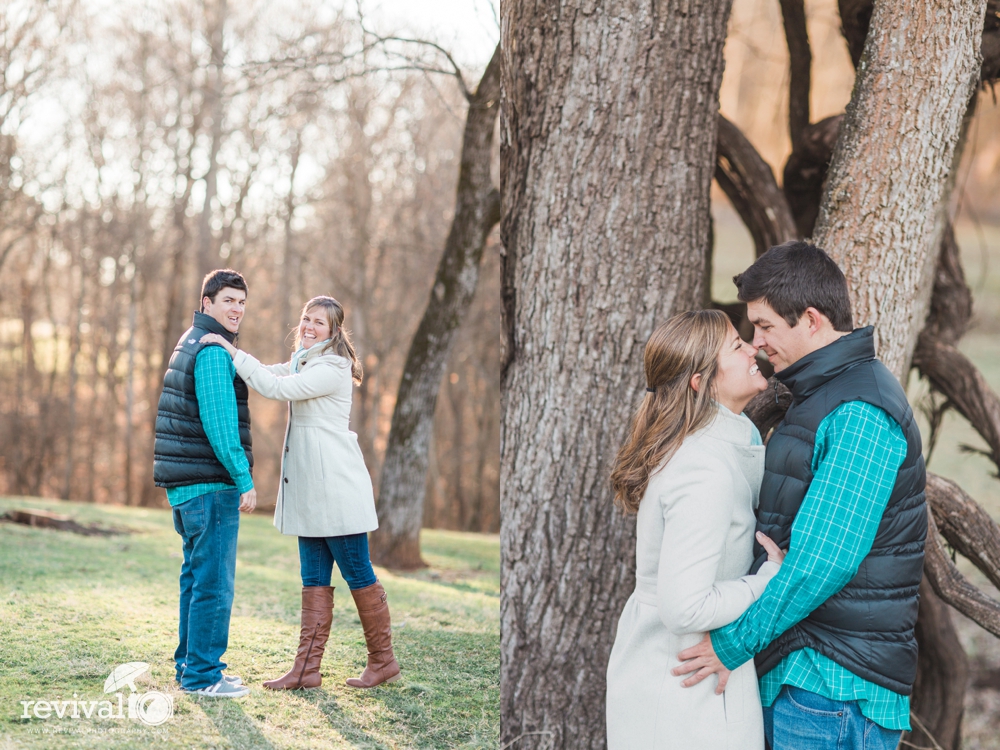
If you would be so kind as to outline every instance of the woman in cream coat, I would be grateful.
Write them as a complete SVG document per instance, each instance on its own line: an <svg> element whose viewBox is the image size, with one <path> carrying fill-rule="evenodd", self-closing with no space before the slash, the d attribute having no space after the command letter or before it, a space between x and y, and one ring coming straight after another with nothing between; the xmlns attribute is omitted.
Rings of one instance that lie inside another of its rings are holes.
<svg viewBox="0 0 1000 750"><path fill-rule="evenodd" d="M224 346L233 357L237 373L249 386L267 398L290 402L274 521L280 532L298 537L303 588L300 641L293 667L282 677L263 683L269 689L313 688L321 685L320 666L332 620L333 589L330 585L334 561L347 582L358 609L368 649L368 663L361 677L346 680L349 686L366 688L398 679L400 671L392 650L390 618L385 591L375 576L369 557L367 533L378 527L371 480L355 435L349 428L353 384L361 384L362 368L344 326L344 309L333 297L319 296L305 303L296 338L296 350L288 364L266 365L214 334L205 335L201 341Z"/></svg>
<svg viewBox="0 0 1000 750"><path fill-rule="evenodd" d="M735 620L762 592L784 554L765 536L758 537L770 556L756 575L746 575L751 564L756 505L763 472L764 448L754 425L741 412L750 399L768 386L754 363L755 349L741 340L726 316L717 310L682 313L656 329L644 350L647 393L611 475L618 505L627 512L637 512L636 587L621 615L607 673L607 725L609 750L763 750L764 742L762 713L753 661L732 672L722 695L708 679L686 689L669 670L678 665L678 652L700 641L704 633Z"/></svg>

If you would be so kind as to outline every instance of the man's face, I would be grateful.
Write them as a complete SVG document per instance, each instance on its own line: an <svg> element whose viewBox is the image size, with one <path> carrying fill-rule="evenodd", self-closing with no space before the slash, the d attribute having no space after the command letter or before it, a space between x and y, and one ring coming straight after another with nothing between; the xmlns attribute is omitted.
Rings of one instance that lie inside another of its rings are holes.
<svg viewBox="0 0 1000 750"><path fill-rule="evenodd" d="M795 326L791 326L764 301L756 301L747 303L747 314L754 327L753 345L764 352L776 372L783 370L813 350L808 323L804 314Z"/></svg>
<svg viewBox="0 0 1000 750"><path fill-rule="evenodd" d="M216 320L227 330L232 333L237 333L241 321L244 314L246 295L244 291L229 287L224 287L216 295L214 303L207 295L202 301L203 312Z"/></svg>

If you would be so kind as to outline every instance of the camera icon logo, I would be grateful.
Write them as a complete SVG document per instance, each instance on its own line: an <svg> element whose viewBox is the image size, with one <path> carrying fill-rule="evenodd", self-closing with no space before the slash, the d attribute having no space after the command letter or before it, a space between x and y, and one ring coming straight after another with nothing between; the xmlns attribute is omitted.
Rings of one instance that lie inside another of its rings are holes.
<svg viewBox="0 0 1000 750"><path fill-rule="evenodd" d="M104 693L119 692L127 686L131 691L128 697L128 715L130 719L136 719L148 726L155 727L161 725L173 717L173 698L159 691L138 692L135 686L135 680L149 669L149 664L142 662L131 662L119 666L109 675L104 685Z"/></svg>

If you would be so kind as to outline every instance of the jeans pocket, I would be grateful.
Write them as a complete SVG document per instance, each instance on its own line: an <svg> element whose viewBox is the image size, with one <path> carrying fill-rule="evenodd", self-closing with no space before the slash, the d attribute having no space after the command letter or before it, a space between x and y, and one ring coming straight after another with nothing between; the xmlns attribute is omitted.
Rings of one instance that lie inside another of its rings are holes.
<svg viewBox="0 0 1000 750"><path fill-rule="evenodd" d="M894 750L899 744L902 732L899 730L893 730L887 729L879 725L868 718L864 716L864 747L868 750Z"/></svg>
<svg viewBox="0 0 1000 750"><path fill-rule="evenodd" d="M784 685L784 689L789 702L796 708L804 712L819 716L836 717L842 715L844 710L843 703L826 698L810 691L788 685Z"/></svg>
<svg viewBox="0 0 1000 750"><path fill-rule="evenodd" d="M183 503L175 508L179 513L179 518L182 529L177 530L183 536L190 536L198 534L204 530L206 526L206 516L203 496L198 496ZM175 528L177 524L177 520L175 516Z"/></svg>

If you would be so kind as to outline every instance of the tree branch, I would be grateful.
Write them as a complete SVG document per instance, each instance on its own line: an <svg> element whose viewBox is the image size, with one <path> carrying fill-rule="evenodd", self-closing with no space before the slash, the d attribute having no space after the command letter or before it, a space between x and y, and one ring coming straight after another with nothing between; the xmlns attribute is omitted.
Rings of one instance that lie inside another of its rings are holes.
<svg viewBox="0 0 1000 750"><path fill-rule="evenodd" d="M817 219L825 180L844 115L835 115L809 125L801 133L798 147L789 157L783 172L783 190L796 224L798 237L811 237Z"/></svg>
<svg viewBox="0 0 1000 750"><path fill-rule="evenodd" d="M941 541L933 513L927 513L928 529L924 567L925 573L936 593L947 603L991 633L1000 637L1000 603L989 597L974 586L962 575L950 558Z"/></svg>
<svg viewBox="0 0 1000 750"><path fill-rule="evenodd" d="M794 219L785 196L777 185L770 167L759 154L753 145L742 133L738 127L720 114L718 120L717 153L715 175L716 180L731 202L752 235L758 257L770 247L795 238L797 234Z"/></svg>
<svg viewBox="0 0 1000 750"><path fill-rule="evenodd" d="M804 0L780 0L783 22L790 61L789 108L789 128L793 151L801 149L801 141L810 122L811 53L806 23Z"/></svg>
<svg viewBox="0 0 1000 750"><path fill-rule="evenodd" d="M967 558L995 584L1000 589L1000 527L979 504L965 493L956 483L934 474L929 473L927 477L927 498L939 531L957 551Z"/></svg>

